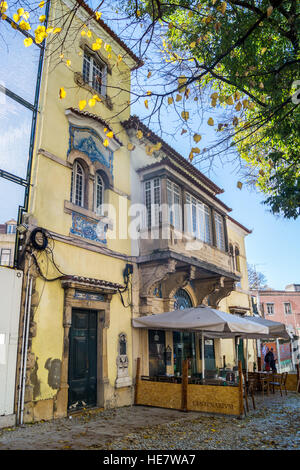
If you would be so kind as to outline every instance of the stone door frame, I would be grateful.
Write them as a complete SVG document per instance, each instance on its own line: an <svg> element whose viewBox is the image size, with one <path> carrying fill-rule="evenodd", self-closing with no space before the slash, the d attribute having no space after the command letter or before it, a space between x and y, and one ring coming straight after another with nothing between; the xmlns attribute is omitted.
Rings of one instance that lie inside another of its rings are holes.
<svg viewBox="0 0 300 470"><path fill-rule="evenodd" d="M69 386L68 379L69 357L70 346L69 335L70 329L72 322L72 310L75 308L86 310L93 310L97 311L97 407L105 407L106 398L108 394L109 383L108 374L107 334L110 323L110 304L113 292L105 290L100 287L83 285L78 282L71 281L67 282L61 282L65 292L64 297L63 325L64 331L63 350L61 372L61 382L56 401L56 417L62 416L66 416L68 412L68 394ZM88 294L97 294L102 300L91 300L88 298L79 298L75 296L78 291Z"/></svg>

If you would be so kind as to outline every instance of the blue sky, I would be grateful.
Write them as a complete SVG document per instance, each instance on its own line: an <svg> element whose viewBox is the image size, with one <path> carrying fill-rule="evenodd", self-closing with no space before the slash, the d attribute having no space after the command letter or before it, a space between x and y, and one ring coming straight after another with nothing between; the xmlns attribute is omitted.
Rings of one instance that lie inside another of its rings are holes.
<svg viewBox="0 0 300 470"><path fill-rule="evenodd" d="M236 185L239 177L232 164L227 163L222 166L219 161L214 164L212 173L208 173L204 167L197 167L218 185L226 191L218 197L232 209L231 216L253 231L246 239L246 246L248 262L256 265L257 269L265 274L269 286L276 289L284 289L286 285L300 282L300 274L299 270L300 258L299 242L300 238L300 220L288 220L272 215L266 206L261 204L263 197L253 190L249 189L244 185L241 191ZM29 138L31 113L6 97L0 96L0 168L24 177L26 173L27 152ZM17 93L22 94L27 100L32 102L33 92L31 76L35 75L37 63L37 48L32 47L25 49L22 44L23 38L10 28L6 31L8 40L7 46L0 42L0 82ZM0 223L17 216L18 205L23 203L24 189L5 180L0 177ZM164 140L187 158L191 146L189 140L178 135L174 137L163 135ZM202 136L201 148L205 147L212 138L212 129L205 126L199 130ZM133 107L132 112L142 117L146 114L142 103ZM165 123L176 119L169 109L164 115ZM12 48L22 50L22 61L19 56L11 54ZM3 20L0 24L3 33ZM155 126L150 126L156 132Z"/></svg>

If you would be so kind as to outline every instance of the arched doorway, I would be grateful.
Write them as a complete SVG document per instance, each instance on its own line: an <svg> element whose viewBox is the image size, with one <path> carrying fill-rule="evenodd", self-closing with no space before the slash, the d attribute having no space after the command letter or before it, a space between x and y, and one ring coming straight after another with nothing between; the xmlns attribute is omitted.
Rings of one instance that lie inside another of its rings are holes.
<svg viewBox="0 0 300 470"><path fill-rule="evenodd" d="M174 375L182 375L182 360L188 359L188 375L195 375L196 371L196 348L195 333L189 332L183 332L173 331L173 343L174 365ZM193 307L192 301L187 291L181 288L177 290L174 296L174 309L178 309L182 310Z"/></svg>

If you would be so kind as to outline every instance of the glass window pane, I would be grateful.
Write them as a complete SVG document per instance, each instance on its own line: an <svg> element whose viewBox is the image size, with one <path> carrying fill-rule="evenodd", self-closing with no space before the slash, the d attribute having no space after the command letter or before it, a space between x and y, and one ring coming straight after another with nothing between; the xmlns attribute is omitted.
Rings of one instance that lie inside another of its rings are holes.
<svg viewBox="0 0 300 470"><path fill-rule="evenodd" d="M4 104L0 105L0 168L4 170L26 179L30 139L32 120L32 112L14 100L0 93L0 99L5 99Z"/></svg>

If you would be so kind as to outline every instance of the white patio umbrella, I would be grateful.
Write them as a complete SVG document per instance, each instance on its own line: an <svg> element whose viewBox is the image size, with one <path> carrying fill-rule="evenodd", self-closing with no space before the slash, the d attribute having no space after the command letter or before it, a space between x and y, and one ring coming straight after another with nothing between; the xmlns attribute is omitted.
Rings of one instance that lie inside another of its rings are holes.
<svg viewBox="0 0 300 470"><path fill-rule="evenodd" d="M261 325L250 321L235 315L231 314L205 306L196 307L180 310L175 310L168 312L136 318L132 320L133 327L138 328L157 329L166 330L202 332L202 376L204 379L204 336L210 336L210 333L216 333L218 337L229 337L240 336L243 334L268 334L268 329L265 325Z"/></svg>

